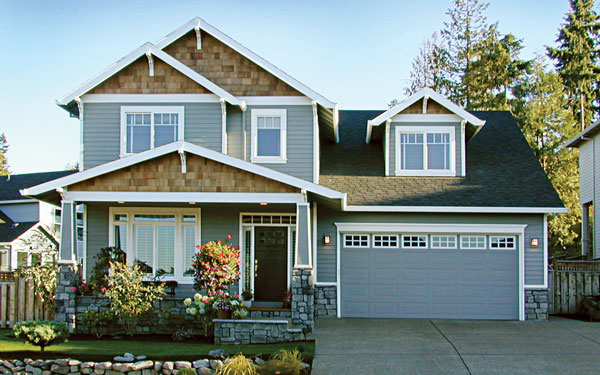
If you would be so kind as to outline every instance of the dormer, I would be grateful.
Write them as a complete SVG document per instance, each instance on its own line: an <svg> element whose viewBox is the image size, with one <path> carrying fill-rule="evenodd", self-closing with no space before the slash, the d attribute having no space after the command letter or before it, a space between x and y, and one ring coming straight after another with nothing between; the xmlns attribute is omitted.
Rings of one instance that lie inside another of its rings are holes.
<svg viewBox="0 0 600 375"><path fill-rule="evenodd" d="M429 88L423 88L405 100L397 104L378 116L368 121L367 126L366 143L381 141L384 148L385 166L385 176L410 176L451 177L466 176L466 146L468 142L479 130L485 122L453 103L442 95Z"/></svg>

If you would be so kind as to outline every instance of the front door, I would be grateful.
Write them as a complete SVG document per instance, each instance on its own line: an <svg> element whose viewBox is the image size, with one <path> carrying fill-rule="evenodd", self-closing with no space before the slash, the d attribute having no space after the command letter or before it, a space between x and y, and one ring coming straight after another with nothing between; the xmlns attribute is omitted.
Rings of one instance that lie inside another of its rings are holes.
<svg viewBox="0 0 600 375"><path fill-rule="evenodd" d="M260 301L278 302L282 300L287 289L287 253L288 246L287 242L288 228L282 227L257 227L255 229L255 278L254 282L255 300Z"/></svg>

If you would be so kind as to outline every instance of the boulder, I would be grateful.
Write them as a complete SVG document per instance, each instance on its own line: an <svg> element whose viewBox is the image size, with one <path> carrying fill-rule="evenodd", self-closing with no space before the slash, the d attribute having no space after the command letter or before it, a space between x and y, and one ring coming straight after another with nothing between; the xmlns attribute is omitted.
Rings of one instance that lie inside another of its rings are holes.
<svg viewBox="0 0 600 375"><path fill-rule="evenodd" d="M112 369L115 371L122 372L128 372L132 370L133 363L116 363L112 365Z"/></svg>
<svg viewBox="0 0 600 375"><path fill-rule="evenodd" d="M262 358L258 357L257 356L254 360L254 361L257 365L261 366L265 364L265 362Z"/></svg>
<svg viewBox="0 0 600 375"><path fill-rule="evenodd" d="M156 361L154 364L154 371L159 372L162 368L162 364L163 366L162 362Z"/></svg>
<svg viewBox="0 0 600 375"><path fill-rule="evenodd" d="M70 371L70 367L66 365L54 364L51 367L51 372L65 375L69 373ZM16 367L13 369L13 373L15 372L22 371L20 370L16 371L18 367Z"/></svg>
<svg viewBox="0 0 600 375"><path fill-rule="evenodd" d="M197 369L197 371L198 375L213 375L215 374L215 370L212 369L207 367L201 367Z"/></svg>
<svg viewBox="0 0 600 375"><path fill-rule="evenodd" d="M220 360L210 360L210 367L215 370L218 370L223 364L224 363Z"/></svg>
<svg viewBox="0 0 600 375"><path fill-rule="evenodd" d="M175 364L174 363L176 369L185 368L191 368L192 366L192 364L190 362L186 361L176 361Z"/></svg>
<svg viewBox="0 0 600 375"><path fill-rule="evenodd" d="M164 370L173 371L174 367L174 362L168 361L163 363L162 367Z"/></svg>
<svg viewBox="0 0 600 375"><path fill-rule="evenodd" d="M149 360L142 360L144 361L139 361L133 364L133 365L131 368L132 371L137 371L152 368L154 367L154 365L153 361Z"/></svg>
<svg viewBox="0 0 600 375"><path fill-rule="evenodd" d="M227 352L223 349L214 349L216 350L211 350L208 354L210 357L215 358L224 358L229 356Z"/></svg>
<svg viewBox="0 0 600 375"><path fill-rule="evenodd" d="M42 370L40 368L32 366L28 364L25 368L25 371L34 375L41 375Z"/></svg>
<svg viewBox="0 0 600 375"><path fill-rule="evenodd" d="M96 363L94 367L97 370L106 370L111 368L112 367L112 363L110 362L98 362L100 363Z"/></svg>
<svg viewBox="0 0 600 375"><path fill-rule="evenodd" d="M208 359L201 359L203 360L198 360L194 361L192 365L193 365L194 368L202 368L202 367L206 368L210 367L210 363Z"/></svg>

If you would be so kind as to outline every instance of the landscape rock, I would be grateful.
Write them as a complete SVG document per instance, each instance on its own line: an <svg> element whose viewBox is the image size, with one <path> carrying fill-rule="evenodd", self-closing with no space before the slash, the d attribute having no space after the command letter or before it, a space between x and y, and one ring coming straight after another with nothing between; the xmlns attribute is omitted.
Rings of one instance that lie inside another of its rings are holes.
<svg viewBox="0 0 600 375"><path fill-rule="evenodd" d="M175 363L175 367L176 369L185 368L191 368L192 366L192 364L190 362L186 361L176 361Z"/></svg>
<svg viewBox="0 0 600 375"><path fill-rule="evenodd" d="M50 375L52 374L50 370L44 370L43 372L42 370L42 375Z"/></svg>
<svg viewBox="0 0 600 375"><path fill-rule="evenodd" d="M220 360L210 360L210 366L212 369L217 370L223 365L223 362Z"/></svg>
<svg viewBox="0 0 600 375"><path fill-rule="evenodd" d="M84 368L92 368L96 365L95 364L94 362L84 362L79 366L83 369Z"/></svg>
<svg viewBox="0 0 600 375"><path fill-rule="evenodd" d="M68 366L69 364L69 360L67 359L57 359L53 362L57 365L64 366Z"/></svg>
<svg viewBox="0 0 600 375"><path fill-rule="evenodd" d="M210 368L205 367L201 367L197 369L198 375L211 375L215 374L215 370L214 370Z"/></svg>
<svg viewBox="0 0 600 375"><path fill-rule="evenodd" d="M91 368L83 368L82 370L81 368L81 373L85 375L88 375L93 373L95 371Z"/></svg>
<svg viewBox="0 0 600 375"><path fill-rule="evenodd" d="M168 361L163 363L162 368L169 371L173 371L174 367L174 362Z"/></svg>
<svg viewBox="0 0 600 375"><path fill-rule="evenodd" d="M212 350L207 354L211 357L216 358L224 358L229 356L227 352L223 349L214 349L216 350Z"/></svg>
<svg viewBox="0 0 600 375"><path fill-rule="evenodd" d="M142 375L142 371L140 370L136 371L132 371L127 374L129 375Z"/></svg>
<svg viewBox="0 0 600 375"><path fill-rule="evenodd" d="M112 363L110 362L100 362L95 364L95 369L98 370L106 370L111 368L112 367Z"/></svg>
<svg viewBox="0 0 600 375"><path fill-rule="evenodd" d="M132 371L136 371L141 370L152 368L154 367L154 365L153 361L147 360L142 360L144 361L139 361L133 364L133 365L131 368Z"/></svg>
<svg viewBox="0 0 600 375"><path fill-rule="evenodd" d="M122 372L128 372L132 370L133 363L116 363L112 365L112 369L115 371Z"/></svg>
<svg viewBox="0 0 600 375"><path fill-rule="evenodd" d="M69 373L70 371L70 367L66 365L54 364L51 367L51 371L54 373L62 374L65 375ZM18 366L13 369L13 373L21 370L17 370Z"/></svg>
<svg viewBox="0 0 600 375"><path fill-rule="evenodd" d="M162 362L156 361L154 364L154 371L159 372L162 368L162 364L163 366Z"/></svg>
<svg viewBox="0 0 600 375"><path fill-rule="evenodd" d="M77 360L69 359L68 361L68 365L71 366L78 366L82 363L81 362Z"/></svg>
<svg viewBox="0 0 600 375"><path fill-rule="evenodd" d="M202 367L206 368L210 367L210 363L208 359L203 359L201 360L197 360L193 362L193 367L196 368L202 368Z"/></svg>
<svg viewBox="0 0 600 375"><path fill-rule="evenodd" d="M31 366L28 364L27 366L26 364L25 370L26 372L31 373L34 375L41 375L42 370L41 369L37 367Z"/></svg>
<svg viewBox="0 0 600 375"><path fill-rule="evenodd" d="M265 362L262 358L258 357L257 356L254 360L254 361L257 365L261 366L265 364Z"/></svg>

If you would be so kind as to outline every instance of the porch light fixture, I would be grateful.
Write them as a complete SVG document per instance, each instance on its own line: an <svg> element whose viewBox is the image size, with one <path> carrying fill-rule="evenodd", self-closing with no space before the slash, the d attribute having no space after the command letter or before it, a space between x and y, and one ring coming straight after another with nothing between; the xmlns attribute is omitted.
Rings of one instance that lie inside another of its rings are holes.
<svg viewBox="0 0 600 375"><path fill-rule="evenodd" d="M119 204L123 204L126 202L122 201L118 201L117 203Z"/></svg>
<svg viewBox="0 0 600 375"><path fill-rule="evenodd" d="M190 205L194 205L197 203L193 201L191 201L187 203Z"/></svg>
<svg viewBox="0 0 600 375"><path fill-rule="evenodd" d="M323 238L323 244L326 245L330 245L331 243L331 237L328 235L324 235Z"/></svg>
<svg viewBox="0 0 600 375"><path fill-rule="evenodd" d="M537 238L532 238L531 241L531 247L535 248L539 247L539 239Z"/></svg>
<svg viewBox="0 0 600 375"><path fill-rule="evenodd" d="M263 206L267 206L269 204L265 202L260 202L259 205Z"/></svg>

